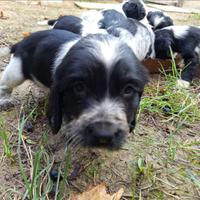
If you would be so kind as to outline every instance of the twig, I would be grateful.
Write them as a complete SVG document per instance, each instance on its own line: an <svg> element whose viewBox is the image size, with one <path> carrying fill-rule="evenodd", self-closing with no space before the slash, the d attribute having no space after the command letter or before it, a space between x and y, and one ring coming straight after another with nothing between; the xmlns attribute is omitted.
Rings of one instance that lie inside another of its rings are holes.
<svg viewBox="0 0 200 200"><path fill-rule="evenodd" d="M110 170L113 171L117 176L119 176L123 181L126 181L119 172L118 173L114 171L112 168L109 168ZM119 174L118 174L119 173Z"/></svg>
<svg viewBox="0 0 200 200"><path fill-rule="evenodd" d="M155 177L156 179L172 187L176 189L180 189L175 186L162 180L162 179Z"/></svg>

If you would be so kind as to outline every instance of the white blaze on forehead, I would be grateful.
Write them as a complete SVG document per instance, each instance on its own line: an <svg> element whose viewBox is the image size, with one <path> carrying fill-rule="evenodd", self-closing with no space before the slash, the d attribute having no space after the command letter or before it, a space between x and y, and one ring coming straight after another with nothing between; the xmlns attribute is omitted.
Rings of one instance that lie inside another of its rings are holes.
<svg viewBox="0 0 200 200"><path fill-rule="evenodd" d="M173 31L174 35L174 37L178 38L177 39L185 37L187 35L189 28L189 26L170 26L163 29L168 29Z"/></svg>
<svg viewBox="0 0 200 200"><path fill-rule="evenodd" d="M159 16L157 14L153 20L153 24L155 27L158 26L159 23L160 25L160 21L161 23L164 19L164 17L161 17Z"/></svg>
<svg viewBox="0 0 200 200"><path fill-rule="evenodd" d="M72 41L64 43L59 49L55 57L54 65L53 68L53 72L52 70L53 74L54 74L58 66L58 64L59 66L65 56L74 44L76 44L80 39L81 38L77 39L76 39Z"/></svg>
<svg viewBox="0 0 200 200"><path fill-rule="evenodd" d="M94 45L92 49L90 50L93 55L98 59L104 63L107 68L111 67L113 63L120 59L123 52L122 53L121 47L123 43L123 42L119 40L120 39L114 37L110 37L106 39L102 36L102 41L96 40L94 40Z"/></svg>

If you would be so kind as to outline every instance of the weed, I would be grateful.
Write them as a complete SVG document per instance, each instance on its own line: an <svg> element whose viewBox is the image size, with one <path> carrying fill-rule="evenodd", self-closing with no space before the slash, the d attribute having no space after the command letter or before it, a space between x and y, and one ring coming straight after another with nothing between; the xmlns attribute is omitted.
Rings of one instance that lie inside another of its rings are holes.
<svg viewBox="0 0 200 200"><path fill-rule="evenodd" d="M6 132L4 126L4 121L2 117L0 117L1 121L0 127L1 127L0 131L0 135L4 141L4 144L0 144L3 146L4 152L8 158L9 159L9 163L11 164L15 163L14 159L12 157L12 148L11 148L9 143L8 140Z"/></svg>
<svg viewBox="0 0 200 200"><path fill-rule="evenodd" d="M200 18L200 13L192 13L195 15L193 15L196 20L199 20Z"/></svg>

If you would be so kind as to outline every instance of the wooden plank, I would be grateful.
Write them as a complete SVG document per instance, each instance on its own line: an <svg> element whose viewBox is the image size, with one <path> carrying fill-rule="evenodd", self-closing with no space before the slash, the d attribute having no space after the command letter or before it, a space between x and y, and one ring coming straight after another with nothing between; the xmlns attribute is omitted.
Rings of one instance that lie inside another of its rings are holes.
<svg viewBox="0 0 200 200"><path fill-rule="evenodd" d="M120 5L118 4L113 4L97 3L81 2L75 2L75 6L76 5L81 8L88 9L92 9L101 10L109 8L112 8L110 9L115 8L113 7Z"/></svg>
<svg viewBox="0 0 200 200"><path fill-rule="evenodd" d="M176 6L177 2L171 1L165 1L151 0L147 0L147 2L155 3L163 5L169 5Z"/></svg>
<svg viewBox="0 0 200 200"><path fill-rule="evenodd" d="M170 12L181 13L189 13L187 14L192 13L192 11L187 9L177 7L171 6L167 6L152 4L146 4L146 6L147 6L159 9L166 12Z"/></svg>

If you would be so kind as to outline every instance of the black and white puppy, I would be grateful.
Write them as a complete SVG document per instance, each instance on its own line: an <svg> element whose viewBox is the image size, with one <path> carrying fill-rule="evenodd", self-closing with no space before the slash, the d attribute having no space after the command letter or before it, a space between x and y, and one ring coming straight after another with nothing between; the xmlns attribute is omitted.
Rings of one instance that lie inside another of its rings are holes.
<svg viewBox="0 0 200 200"><path fill-rule="evenodd" d="M153 29L154 30L161 29L165 27L172 26L174 25L173 21L169 16L168 14L162 11L149 11L147 15L147 19L150 25L152 25Z"/></svg>
<svg viewBox="0 0 200 200"><path fill-rule="evenodd" d="M132 0L128 1L124 3L122 3L122 9L125 14L127 18L131 18L135 19L139 21L143 19L146 15L146 7L144 3L142 1L138 0Z"/></svg>
<svg viewBox="0 0 200 200"><path fill-rule="evenodd" d="M47 116L54 135L60 130L62 122L67 135L85 146L96 147L104 147L112 150L116 150L120 148L126 140L127 133L134 128L136 119L136 114L145 83L147 83L148 77L147 71L141 64L135 55L127 45L119 39L107 34L95 34L84 37L62 30L51 29L51 30L36 32L25 38L20 42L12 47L11 51L14 55L4 72L0 84L0 101L1 109L7 108L12 101L11 95L13 88L23 83L26 79L30 79L46 90L50 87L50 96L47 111Z"/></svg>
<svg viewBox="0 0 200 200"><path fill-rule="evenodd" d="M117 5L113 5L112 8L108 8L104 10L100 11L90 10L83 13L81 18L90 22L94 22L98 24L100 28L106 29L111 26L120 21L126 18L132 18L140 21L141 20L146 16L146 9L145 5L142 1L138 0L131 0L124 3Z"/></svg>
<svg viewBox="0 0 200 200"><path fill-rule="evenodd" d="M178 83L179 86L189 87L190 84L194 76L199 65L200 45L200 28L196 27L188 26L171 26L158 30L155 31L155 44L156 58L166 59L170 58L170 54L169 47L170 45L173 51L173 52L177 52L180 53L184 61L186 68L182 71L181 76L182 80L179 80Z"/></svg>
<svg viewBox="0 0 200 200"><path fill-rule="evenodd" d="M107 31L109 34L119 38L129 46L135 54L137 58L141 61L148 58L155 58L155 54L154 45L155 36L151 28L148 29L147 26L144 25L137 20L131 19L130 18L121 21L108 28Z"/></svg>
<svg viewBox="0 0 200 200"><path fill-rule="evenodd" d="M57 29L70 31L70 32L84 36L88 35L86 34L102 33L106 33L106 31L104 30L99 30L99 26L95 23L89 22L78 17L71 15L67 15L55 20L46 20L38 22L39 25L51 25L52 27L52 29Z"/></svg>

